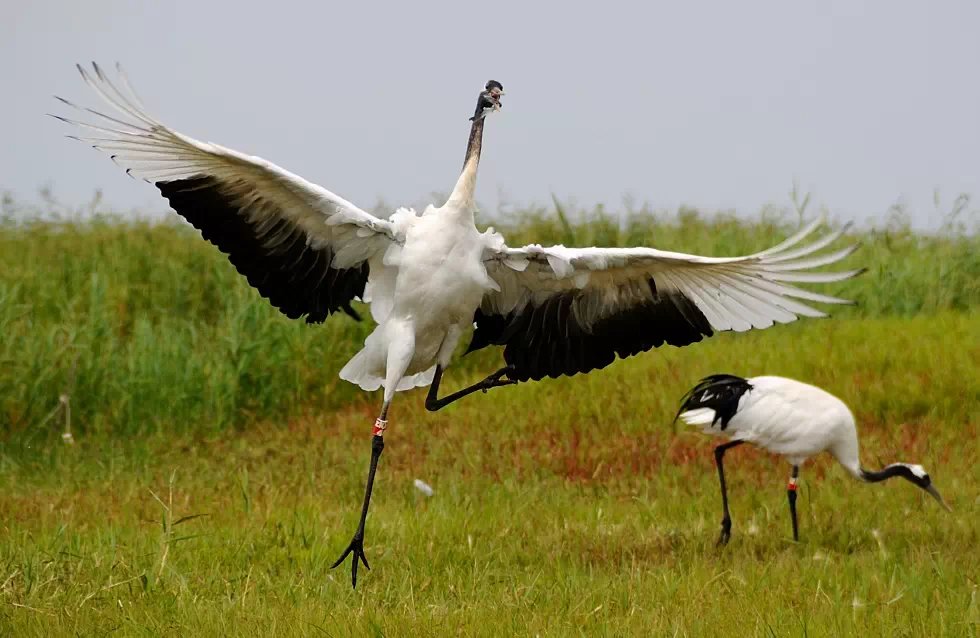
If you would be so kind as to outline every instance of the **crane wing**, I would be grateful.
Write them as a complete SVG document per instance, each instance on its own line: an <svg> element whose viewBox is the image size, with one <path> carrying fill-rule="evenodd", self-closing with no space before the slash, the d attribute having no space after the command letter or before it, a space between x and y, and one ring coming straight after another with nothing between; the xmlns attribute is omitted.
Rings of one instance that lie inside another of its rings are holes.
<svg viewBox="0 0 980 638"><path fill-rule="evenodd" d="M53 116L96 133L96 137L73 137L105 152L129 174L155 184L174 209L223 252L252 286L290 319L305 316L308 323L322 322L333 311L342 310L359 320L349 302L363 294L371 257L403 239L393 223L373 216L335 194L265 160L185 136L148 115L120 68L117 86L95 62L92 71L77 67L87 84L121 115L117 118L58 99L67 104L101 118L99 125Z"/></svg>
<svg viewBox="0 0 980 638"><path fill-rule="evenodd" d="M815 256L847 231L846 226L804 246L799 244L821 224L818 219L779 245L753 255L731 258L715 258L643 248L567 248L563 246L490 247L484 252L487 271L501 289L487 293L474 317L476 328L468 352L490 345L504 345L504 358L514 371L507 376L520 380L571 375L605 367L619 357L628 357L664 344L684 347L718 331L760 329L796 320L799 316L822 317L826 314L802 301L842 305L851 302L799 288L789 282L820 283L842 281L863 271L811 272L814 268L839 262L857 249L856 245Z"/></svg>

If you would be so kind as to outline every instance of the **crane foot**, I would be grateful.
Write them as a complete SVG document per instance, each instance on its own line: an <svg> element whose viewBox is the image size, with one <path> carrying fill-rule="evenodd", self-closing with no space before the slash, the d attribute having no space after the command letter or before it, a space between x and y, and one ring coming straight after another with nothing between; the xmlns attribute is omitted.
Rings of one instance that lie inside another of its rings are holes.
<svg viewBox="0 0 980 638"><path fill-rule="evenodd" d="M332 570L344 562L348 555L353 554L352 561L352 573L351 580L353 588L356 588L357 576L359 561L369 570L371 570L363 550L363 534L355 534L350 544L344 551L340 557L331 567Z"/></svg>

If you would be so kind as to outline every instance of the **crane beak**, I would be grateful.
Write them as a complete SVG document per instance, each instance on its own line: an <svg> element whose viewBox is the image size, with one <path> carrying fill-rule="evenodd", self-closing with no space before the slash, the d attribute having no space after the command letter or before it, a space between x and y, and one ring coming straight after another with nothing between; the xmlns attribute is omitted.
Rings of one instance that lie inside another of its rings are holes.
<svg viewBox="0 0 980 638"><path fill-rule="evenodd" d="M502 105L500 99L504 94L502 90L495 87L481 93L479 99L476 113L469 119L475 122L483 119L489 112L499 111Z"/></svg>
<svg viewBox="0 0 980 638"><path fill-rule="evenodd" d="M927 492L939 502L941 506L949 512L952 512L952 508L947 504L938 491L935 487L930 484L922 488Z"/></svg>

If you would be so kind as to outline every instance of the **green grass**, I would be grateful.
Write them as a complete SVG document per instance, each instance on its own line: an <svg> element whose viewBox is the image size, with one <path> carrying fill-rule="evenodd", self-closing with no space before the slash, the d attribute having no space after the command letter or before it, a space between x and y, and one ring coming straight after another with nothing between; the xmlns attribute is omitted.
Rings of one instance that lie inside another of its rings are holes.
<svg viewBox="0 0 980 638"><path fill-rule="evenodd" d="M362 344L371 322L353 323L345 316L332 317L324 327L287 320L246 284L224 257L188 228L169 224L95 222L0 224L0 410L0 430L30 437L64 392L71 396L72 412L79 429L133 435L164 429L217 429L298 414L307 409L336 409L360 395L356 389L336 378L340 367ZM841 267L867 266L870 272L861 278L818 289L858 301L856 308L829 308L836 318L904 316L948 310L968 310L980 306L980 236L961 233L923 237L901 226L884 232L866 232L848 237L864 246ZM599 209L579 224L543 211L528 211L522 224L504 224L514 246L530 241L609 245L642 244L708 255L744 254L773 245L792 232L794 225L766 218L749 223L730 217L705 218L690 211L662 220L636 214L619 225ZM498 355L463 358L461 366L488 368Z"/></svg>
<svg viewBox="0 0 980 638"><path fill-rule="evenodd" d="M849 263L871 266L871 273L831 290L862 302L828 320L810 320L755 333L719 335L693 347L657 350L589 375L495 390L434 414L424 412L421 391L398 395L368 525L367 554L373 568L351 592L348 569L329 570L356 525L377 400L336 382L336 371L368 329L340 318L312 327L284 320L246 287L215 252L180 227L97 223L7 225L0 234L0 635L382 635L975 636L980 630L980 445L980 327L977 238L971 235L918 236L902 228L859 236L866 245ZM714 547L721 512L710 439L671 424L678 398L701 375L718 372L791 375L826 387L851 404L860 422L864 462L871 467L898 460L922 462L955 511L949 515L919 490L899 480L871 486L856 483L823 456L803 466L800 503L801 543L791 543L785 488L789 465L756 450L740 447L725 458L735 528L728 548ZM751 224L688 215L655 225L635 219L622 230L600 217L585 225L533 214L511 234L583 244L642 241L677 250L734 253L766 246L788 229L764 220ZM476 379L496 362L492 354L465 359L446 376L449 389ZM67 418L57 399L68 394L74 444L62 441ZM411 484L418 477L432 484L436 496L426 499Z"/></svg>

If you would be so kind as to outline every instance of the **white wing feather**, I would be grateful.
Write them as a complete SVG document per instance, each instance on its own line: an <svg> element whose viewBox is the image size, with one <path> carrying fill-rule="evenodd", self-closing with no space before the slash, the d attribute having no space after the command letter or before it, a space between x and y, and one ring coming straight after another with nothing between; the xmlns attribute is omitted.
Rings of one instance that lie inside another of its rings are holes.
<svg viewBox="0 0 980 638"><path fill-rule="evenodd" d="M306 234L308 245L315 249L329 245L335 253L333 267L347 268L365 261L391 243L404 241L390 222L376 217L337 195L259 157L247 155L213 143L202 142L175 131L148 114L118 66L120 89L115 86L97 64L93 63L94 75L78 65L78 70L88 85L120 115L122 119L75 105L61 97L57 99L75 108L101 118L105 123L94 124L73 120L55 115L58 119L100 134L95 137L72 137L110 154L113 161L126 169L127 173L152 182L163 182L201 177L211 178L221 183L224 191L253 224L282 218L296 225Z"/></svg>
<svg viewBox="0 0 980 638"><path fill-rule="evenodd" d="M538 305L551 295L578 290L589 293L572 307L579 322L585 327L642 303L653 301L656 293L678 292L692 301L703 314L713 329L741 331L795 321L799 316L822 317L825 313L798 300L831 304L846 304L850 301L802 289L785 282L825 283L841 281L858 275L862 269L833 272L808 272L812 269L840 261L858 249L857 244L825 255L810 257L836 240L847 230L846 226L807 245L799 246L822 222L818 219L778 245L764 251L747 256L730 258L707 257L647 248L568 248L560 245L548 247L530 245L519 248L499 247L489 248L484 254L488 272L501 288L500 292L487 293L482 308L487 313L506 315L529 304ZM656 292L648 285L651 280L655 283Z"/></svg>

